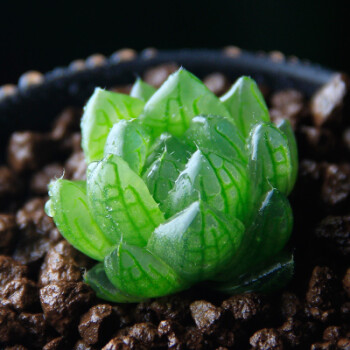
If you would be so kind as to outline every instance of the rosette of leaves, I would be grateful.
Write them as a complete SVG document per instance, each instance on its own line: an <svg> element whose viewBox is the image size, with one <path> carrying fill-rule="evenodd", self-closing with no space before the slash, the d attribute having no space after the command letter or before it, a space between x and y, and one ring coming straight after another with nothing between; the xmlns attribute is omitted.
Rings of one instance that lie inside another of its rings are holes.
<svg viewBox="0 0 350 350"><path fill-rule="evenodd" d="M288 120L276 126L271 122L265 101L255 82L250 77L241 77L224 96L218 98L196 77L184 69L174 72L157 91L138 78L129 95L115 93L97 88L85 108L81 124L82 144L88 166L86 181L70 181L63 179L52 181L49 187L50 200L47 204L47 211L64 237L77 249L99 262L84 277L101 298L117 302L133 302L177 292L200 282L211 288L230 293L258 290L265 291L285 283L293 272L293 259L284 249L292 229L292 212L287 196L292 190L297 175L297 153L294 135Z"/></svg>

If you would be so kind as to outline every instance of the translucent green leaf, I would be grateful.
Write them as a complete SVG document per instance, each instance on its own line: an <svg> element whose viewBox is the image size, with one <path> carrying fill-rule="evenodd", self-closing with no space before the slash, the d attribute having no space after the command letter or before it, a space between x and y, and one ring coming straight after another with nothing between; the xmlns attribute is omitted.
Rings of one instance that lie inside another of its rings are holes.
<svg viewBox="0 0 350 350"><path fill-rule="evenodd" d="M246 143L239 129L227 118L219 116L197 116L192 119L189 127L184 136L185 140L190 144L198 146L200 149L204 149L214 153L231 161L236 160L240 161L242 164L247 163L248 159L246 151Z"/></svg>
<svg viewBox="0 0 350 350"><path fill-rule="evenodd" d="M260 206L256 207L254 211L256 214L246 232L243 240L238 252L230 263L215 279L225 281L241 275L252 269L254 267L274 256L282 250L289 238L292 230L293 220L292 211L288 199L276 189L271 189L266 195Z"/></svg>
<svg viewBox="0 0 350 350"><path fill-rule="evenodd" d="M150 142L150 137L147 131L139 124L137 119L127 121L123 120L118 121L112 128L107 138L104 151L105 155L112 154L118 155L127 162L132 170L139 174L140 174L146 159Z"/></svg>
<svg viewBox="0 0 350 350"><path fill-rule="evenodd" d="M130 244L142 246L146 245L148 239L153 231L164 219L161 212L142 179L137 175L121 157L114 155L108 155L100 162L91 166L88 174L87 185L89 203L92 209L97 222L101 228L113 241L117 243L121 240Z"/></svg>
<svg viewBox="0 0 350 350"><path fill-rule="evenodd" d="M245 137L248 137L255 124L262 122L269 122L270 120L268 109L261 93L257 85L253 79L243 76L236 81L236 82L226 94L220 98L223 103L231 114L239 128Z"/></svg>
<svg viewBox="0 0 350 350"><path fill-rule="evenodd" d="M150 192L157 203L162 203L167 197L170 190L174 187L175 181L178 177L180 173L184 168L191 154L190 147L180 141L176 138L171 136L170 137L164 138L158 149L152 152L153 163L151 163L145 172L143 178Z"/></svg>
<svg viewBox="0 0 350 350"><path fill-rule="evenodd" d="M143 109L144 105L143 101L129 96L104 90L100 88L96 88L94 93L89 100L85 108L81 123L82 139L82 145L87 163L98 160L103 158L105 143L109 132L113 125L119 120L126 119L126 120L135 118L139 116Z"/></svg>
<svg viewBox="0 0 350 350"><path fill-rule="evenodd" d="M194 116L210 114L230 117L229 113L216 96L196 77L184 69L180 69L170 76L166 81L148 101L145 106L143 114L140 116L141 122L152 128L155 136L157 136L164 132L168 132L176 136L180 136L185 132Z"/></svg>
<svg viewBox="0 0 350 350"><path fill-rule="evenodd" d="M287 138L291 157L292 168L291 181L292 187L293 187L296 181L298 172L298 154L297 145L294 133L291 125L289 121L285 119L279 123L278 127L284 134Z"/></svg>
<svg viewBox="0 0 350 350"><path fill-rule="evenodd" d="M99 298L113 302L120 303L129 303L138 302L142 300L142 298L128 295L123 293L112 284L109 280L105 272L104 267L104 263L97 264L84 275L84 279L86 283L90 285L96 294Z"/></svg>
<svg viewBox="0 0 350 350"><path fill-rule="evenodd" d="M75 182L61 179L50 182L49 189L50 200L47 206L49 215L52 216L61 234L77 249L96 260L103 261L104 257L110 250L113 245L113 241L107 236L101 230L95 221L88 205L88 200L86 194L86 182Z"/></svg>
<svg viewBox="0 0 350 350"><path fill-rule="evenodd" d="M184 209L194 202L200 199L212 207L230 217L235 217L241 220L246 216L249 185L245 167L239 161L231 162L213 153L197 150L189 160L185 168L181 173L176 181L173 189L166 200L160 207L166 212L166 217L169 217Z"/></svg>
<svg viewBox="0 0 350 350"><path fill-rule="evenodd" d="M218 291L232 295L233 294L238 294L252 292L268 293L284 287L292 278L294 271L294 262L293 255L290 253L283 252L273 259L273 260L263 264L263 267L259 266L256 270L243 275L239 278L232 281L221 283L214 283L210 286Z"/></svg>
<svg viewBox="0 0 350 350"><path fill-rule="evenodd" d="M261 123L253 131L250 141L251 158L250 161L250 170L257 188L263 193L271 186L276 188L281 192L288 195L294 186L295 176L295 169L294 171L292 156L287 137L276 127L271 123Z"/></svg>
<svg viewBox="0 0 350 350"><path fill-rule="evenodd" d="M132 88L130 94L131 97L137 98L146 102L155 93L156 89L152 86L144 82L142 79L138 78Z"/></svg>
<svg viewBox="0 0 350 350"><path fill-rule="evenodd" d="M244 225L237 219L228 220L216 210L211 208L203 203L195 202L188 207L188 208L172 217L157 228L152 235L148 243L147 248L169 265L182 277L186 280L193 282L204 280L212 277L224 267L232 258L239 247L244 234Z"/></svg>
<svg viewBox="0 0 350 350"><path fill-rule="evenodd" d="M178 291L188 287L170 267L160 259L144 248L121 243L116 249L106 256L104 264L106 273L110 281L119 289L124 293L145 298L164 296Z"/></svg>

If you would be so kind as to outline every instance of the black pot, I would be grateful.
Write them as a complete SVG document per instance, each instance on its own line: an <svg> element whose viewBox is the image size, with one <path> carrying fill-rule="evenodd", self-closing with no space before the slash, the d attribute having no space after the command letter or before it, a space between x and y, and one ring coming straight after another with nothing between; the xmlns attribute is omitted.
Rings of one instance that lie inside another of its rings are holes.
<svg viewBox="0 0 350 350"><path fill-rule="evenodd" d="M206 50L206 49L167 51L146 50L138 55L129 50L125 56L125 50L112 56L100 65L86 64L84 68L75 69L76 65L72 65L67 68L58 68L40 77L40 83L31 85L20 79L18 89L8 96L0 97L0 150L4 147L11 132L15 130L41 130L47 128L56 114L65 106L83 106L86 101L92 93L95 86L107 87L132 83L137 75L141 75L148 68L167 62L174 62L183 66L201 78L209 72L221 72L234 79L241 75L250 75L259 83L265 84L273 89L294 88L301 91L308 97L318 88L329 80L336 72L307 62L302 62L295 58L286 59L281 53L263 54L256 54L243 51L233 47L222 50Z"/></svg>

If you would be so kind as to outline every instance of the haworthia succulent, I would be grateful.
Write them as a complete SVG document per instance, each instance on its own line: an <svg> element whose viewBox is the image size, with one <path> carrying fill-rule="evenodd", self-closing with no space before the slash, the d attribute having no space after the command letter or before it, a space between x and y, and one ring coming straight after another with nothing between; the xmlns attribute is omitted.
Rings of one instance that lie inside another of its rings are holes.
<svg viewBox="0 0 350 350"><path fill-rule="evenodd" d="M52 181L49 193L50 199L46 207L64 237L82 252L101 262L85 274L85 281L90 284L100 298L115 302L134 302L177 292L199 282L225 293L239 293L249 291L269 291L287 282L293 271L293 256L284 250L292 230L293 215L287 197L296 182L298 161L296 141L290 123L285 120L276 127L271 123L267 107L256 83L249 77L241 77L220 100L195 76L182 68L175 73L157 90L138 78L129 96L110 92L97 88L86 106L82 122L82 143L88 168L86 183L60 179Z"/></svg>

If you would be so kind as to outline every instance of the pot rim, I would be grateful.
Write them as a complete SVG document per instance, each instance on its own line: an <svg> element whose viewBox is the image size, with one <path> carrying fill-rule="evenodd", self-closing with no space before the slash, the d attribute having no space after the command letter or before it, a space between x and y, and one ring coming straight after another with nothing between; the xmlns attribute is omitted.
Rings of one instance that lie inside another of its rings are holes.
<svg viewBox="0 0 350 350"><path fill-rule="evenodd" d="M108 88L117 84L130 84L148 68L162 64L172 62L183 66L201 78L209 72L221 72L236 79L239 75L251 75L258 83L265 84L273 89L294 88L303 92L307 98L335 75L336 71L292 57L286 58L282 53L275 51L268 54L261 52L254 53L231 46L222 49L190 49L168 50L145 49L138 54L133 50L129 49L119 50L108 58L98 54L88 57L85 61L81 60L74 61L66 68L57 68L45 74L37 72L27 72L20 77L18 86L12 86L6 85L0 88L0 139L5 140L11 132L17 129L27 130L34 129L44 129L52 119L65 106L82 106L91 94L96 86ZM0 148L5 144L0 141Z"/></svg>

